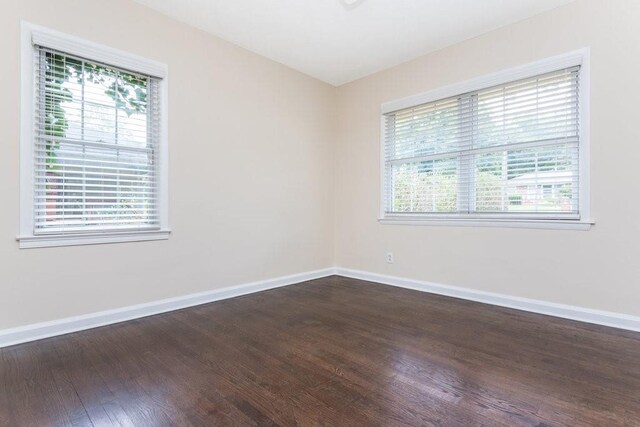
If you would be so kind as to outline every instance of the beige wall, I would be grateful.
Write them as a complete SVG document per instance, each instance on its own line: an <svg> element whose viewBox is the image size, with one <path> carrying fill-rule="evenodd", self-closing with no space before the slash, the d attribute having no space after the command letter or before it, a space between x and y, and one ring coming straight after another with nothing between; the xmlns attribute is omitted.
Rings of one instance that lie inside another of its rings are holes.
<svg viewBox="0 0 640 427"><path fill-rule="evenodd" d="M636 97L640 81L640 0L578 0L564 7L442 50L339 88L339 120L336 159L336 262L338 266L554 302L631 314L640 315L640 189L640 109ZM379 110L382 103L587 46L591 46L591 196L592 216L598 224L588 232L548 230L381 225L377 221L379 209ZM385 264L385 251L394 251L395 264Z"/></svg>
<svg viewBox="0 0 640 427"><path fill-rule="evenodd" d="M128 0L99 1L95 0L0 0L0 94L0 142L4 146L0 160L0 309L0 329L109 309L274 277L329 267L333 264L332 183L332 124L330 115L335 88L162 16ZM170 225L174 232L169 241L19 250L17 241L19 211L19 40L21 19L167 63L169 67L170 213Z"/></svg>
<svg viewBox="0 0 640 427"><path fill-rule="evenodd" d="M0 53L1 141L5 148L0 159L0 236L0 329L109 309L336 265L356 269L617 312L640 315L639 201L636 197L640 156L639 108L629 87L640 86L640 2L632 0L579 0L567 6L465 42L336 89L125 0L106 3L95 0L1 0ZM591 137L592 213L597 225L589 232L574 231L379 225L377 221L379 206L379 110L381 103L586 46L591 46ZM168 63L170 72L170 225L174 232L169 241L20 250L14 239L18 231L19 87L19 24L21 19ZM395 264L385 264L386 251L395 253Z"/></svg>

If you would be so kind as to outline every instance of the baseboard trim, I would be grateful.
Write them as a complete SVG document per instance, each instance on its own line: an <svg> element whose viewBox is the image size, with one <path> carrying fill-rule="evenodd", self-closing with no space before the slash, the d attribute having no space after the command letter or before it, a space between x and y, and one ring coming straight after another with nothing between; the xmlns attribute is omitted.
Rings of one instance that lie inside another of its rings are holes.
<svg viewBox="0 0 640 427"><path fill-rule="evenodd" d="M337 267L313 271L254 282L141 304L9 329L0 330L0 348L122 322L249 294L330 276L336 275L462 299L595 324L622 329L640 332L640 317L530 299L411 279Z"/></svg>
<svg viewBox="0 0 640 427"><path fill-rule="evenodd" d="M318 270L248 283L240 285L207 291L110 310L29 325L10 329L0 330L0 348L27 342L117 323L217 301L254 293L329 276L336 274L334 268Z"/></svg>
<svg viewBox="0 0 640 427"><path fill-rule="evenodd" d="M458 298L546 315L622 329L640 332L640 317L612 312L603 311L531 299L512 296L504 294L493 293L417 280L385 275L338 267L335 271L337 275L430 293Z"/></svg>

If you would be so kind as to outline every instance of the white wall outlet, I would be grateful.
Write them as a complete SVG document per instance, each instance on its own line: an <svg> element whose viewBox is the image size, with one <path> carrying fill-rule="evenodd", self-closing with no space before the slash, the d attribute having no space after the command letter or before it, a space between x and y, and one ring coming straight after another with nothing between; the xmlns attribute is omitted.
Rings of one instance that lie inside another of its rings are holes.
<svg viewBox="0 0 640 427"><path fill-rule="evenodd" d="M394 256L392 252L387 252L386 257L386 262L390 264L394 263Z"/></svg>

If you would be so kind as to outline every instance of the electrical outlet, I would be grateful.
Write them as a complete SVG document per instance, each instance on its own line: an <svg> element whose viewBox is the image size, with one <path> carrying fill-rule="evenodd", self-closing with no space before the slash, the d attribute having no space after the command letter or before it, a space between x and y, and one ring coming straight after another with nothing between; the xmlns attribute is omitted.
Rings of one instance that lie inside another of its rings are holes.
<svg viewBox="0 0 640 427"><path fill-rule="evenodd" d="M394 263L394 256L392 252L387 252L386 257L386 262L390 264Z"/></svg>

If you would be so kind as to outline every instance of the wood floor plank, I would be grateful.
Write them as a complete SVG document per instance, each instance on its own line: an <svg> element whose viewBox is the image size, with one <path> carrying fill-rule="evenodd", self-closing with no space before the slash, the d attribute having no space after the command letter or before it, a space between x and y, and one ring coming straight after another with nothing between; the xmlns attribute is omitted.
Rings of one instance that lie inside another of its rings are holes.
<svg viewBox="0 0 640 427"><path fill-rule="evenodd" d="M449 426L472 425L503 426L640 426L640 334L334 276L278 289L17 346L0 349L0 426L79 425L155 426L160 425L235 426L342 425L390 426L419 425Z"/></svg>

